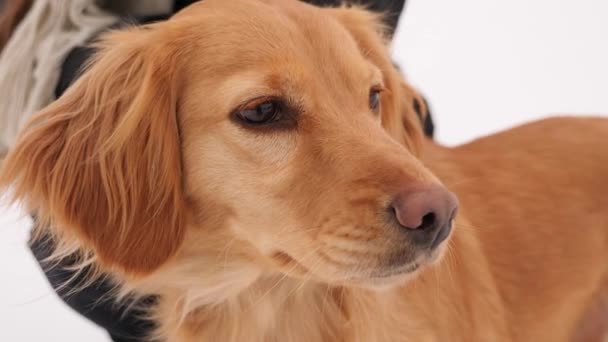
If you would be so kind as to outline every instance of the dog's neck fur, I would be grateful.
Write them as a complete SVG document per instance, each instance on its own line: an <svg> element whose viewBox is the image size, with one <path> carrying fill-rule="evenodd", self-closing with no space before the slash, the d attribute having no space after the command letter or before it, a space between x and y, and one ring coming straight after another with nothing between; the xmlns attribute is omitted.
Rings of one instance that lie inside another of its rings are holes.
<svg viewBox="0 0 608 342"><path fill-rule="evenodd" d="M342 330L347 321L346 312L342 309L349 295L344 289L334 288L320 284L304 283L292 279L268 278L261 278L237 295L216 305L211 304L198 307L180 319L181 304L178 296L164 295L160 310L163 333L169 341L304 341L340 341Z"/></svg>

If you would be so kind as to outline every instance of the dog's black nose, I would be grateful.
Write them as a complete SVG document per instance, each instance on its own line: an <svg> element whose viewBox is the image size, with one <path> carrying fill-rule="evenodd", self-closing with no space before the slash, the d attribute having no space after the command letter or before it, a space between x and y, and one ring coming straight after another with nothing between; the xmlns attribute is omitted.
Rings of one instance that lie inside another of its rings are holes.
<svg viewBox="0 0 608 342"><path fill-rule="evenodd" d="M411 237L413 243L421 246L434 248L447 238L450 232L452 226L451 222L458 208L458 201L455 195L443 187L438 185L426 187L422 189L404 191L398 194L391 205L391 210L394 214L396 220L401 227L403 231Z"/></svg>

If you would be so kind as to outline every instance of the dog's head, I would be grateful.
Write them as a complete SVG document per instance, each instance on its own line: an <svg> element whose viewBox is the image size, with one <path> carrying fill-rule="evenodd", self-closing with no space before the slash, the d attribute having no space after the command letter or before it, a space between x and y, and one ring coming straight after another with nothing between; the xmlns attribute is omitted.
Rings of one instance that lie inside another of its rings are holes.
<svg viewBox="0 0 608 342"><path fill-rule="evenodd" d="M207 1L191 6L167 22L110 33L99 43L99 52L86 73L62 97L40 112L26 129L4 165L2 182L15 184L16 198L23 199L63 238L76 238L84 250L91 250L103 268L128 275L148 276L162 269L183 272L216 282L232 274L253 279L263 274L279 273L313 278L323 282L368 285L388 283L436 257L449 232L457 201L415 157L422 134L413 107L415 95L395 71L382 37L382 29L377 16L359 8L321 9L295 1Z"/></svg>

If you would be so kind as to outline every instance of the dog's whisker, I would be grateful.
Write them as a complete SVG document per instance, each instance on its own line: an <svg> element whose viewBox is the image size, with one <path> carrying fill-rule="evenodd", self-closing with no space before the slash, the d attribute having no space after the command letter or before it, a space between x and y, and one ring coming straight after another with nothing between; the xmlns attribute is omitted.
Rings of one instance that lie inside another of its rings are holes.
<svg viewBox="0 0 608 342"><path fill-rule="evenodd" d="M456 229L461 229L477 231L483 230L486 228L482 228L468 224L468 223L466 224L458 222L456 222L455 225Z"/></svg>
<svg viewBox="0 0 608 342"><path fill-rule="evenodd" d="M453 190L457 190L456 188L461 185L479 181L479 180L485 178L480 176L481 177L471 177L459 179L458 181L449 183L449 187Z"/></svg>

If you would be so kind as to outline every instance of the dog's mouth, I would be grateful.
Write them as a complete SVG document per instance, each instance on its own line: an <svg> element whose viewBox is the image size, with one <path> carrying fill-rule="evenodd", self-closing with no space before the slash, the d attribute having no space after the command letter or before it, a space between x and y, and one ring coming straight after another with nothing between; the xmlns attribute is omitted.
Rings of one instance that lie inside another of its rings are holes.
<svg viewBox="0 0 608 342"><path fill-rule="evenodd" d="M379 290L386 289L404 284L409 280L416 276L419 270L422 268L423 264L417 262L413 262L399 267L376 269L364 276L359 276L351 277L343 283L347 285L352 285L358 287L367 288L375 290Z"/></svg>
<svg viewBox="0 0 608 342"><path fill-rule="evenodd" d="M275 251L270 257L274 264L280 267L286 275L297 277L304 277L310 275L310 270L296 259L289 254L283 251Z"/></svg>
<svg viewBox="0 0 608 342"><path fill-rule="evenodd" d="M306 279L310 280L315 279L321 282L332 283L336 285L341 285L352 286L375 289L382 289L403 284L417 275L419 271L426 266L434 263L440 257L440 253L434 252L422 257L417 258L413 261L401 264L393 264L392 266L378 267L373 267L367 270L359 270L353 274L352 270L343 270L345 271L334 270L333 275L324 275L314 272L296 259L283 252L277 252L272 255L275 265L280 265L283 273L291 277Z"/></svg>
<svg viewBox="0 0 608 342"><path fill-rule="evenodd" d="M315 255L307 254L308 258L301 258L286 251L277 249L269 255L272 262L283 274L291 277L317 281L337 285L345 285L370 288L383 288L403 284L417 275L424 269L437 263L442 257L446 249L450 233L441 238L440 242L425 246L418 246L406 243L402 245L398 243L393 244L388 250L378 249L373 252L367 251L363 253L356 248L363 249L361 245L351 245L347 247L355 251L345 259L344 248L329 245L329 249L319 249ZM383 244L376 244L377 248Z"/></svg>
<svg viewBox="0 0 608 342"><path fill-rule="evenodd" d="M375 289L382 289L402 285L420 274L423 270L436 264L441 260L447 248L447 243L442 243L434 248L421 251L412 257L392 258L388 265L374 267L372 270L354 276L349 279L348 283L353 285Z"/></svg>
<svg viewBox="0 0 608 342"><path fill-rule="evenodd" d="M407 274L412 273L416 271L420 268L421 264L417 262L413 262L402 266L389 269L383 269L375 271L370 274L370 278L376 278L380 279L393 277Z"/></svg>

